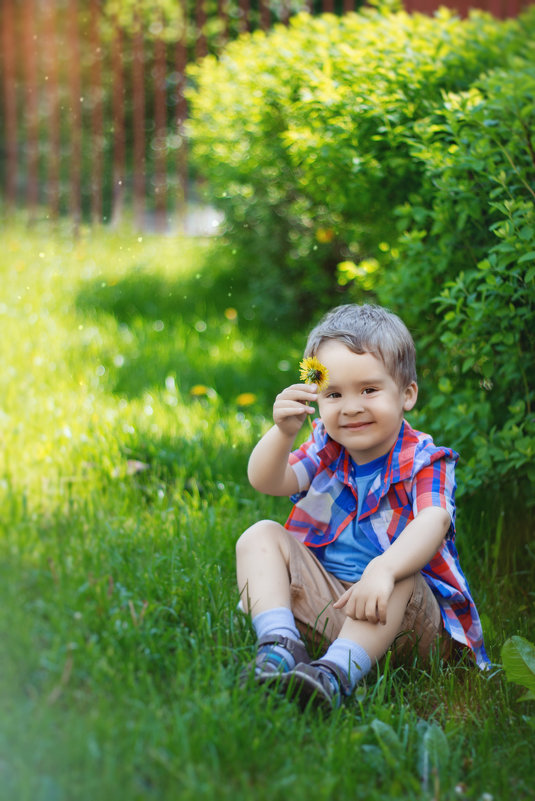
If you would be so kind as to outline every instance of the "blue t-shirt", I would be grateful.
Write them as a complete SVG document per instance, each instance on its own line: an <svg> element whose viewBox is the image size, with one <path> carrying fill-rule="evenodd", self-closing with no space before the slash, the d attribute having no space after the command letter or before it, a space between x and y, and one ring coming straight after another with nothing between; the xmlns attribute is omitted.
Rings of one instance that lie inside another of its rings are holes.
<svg viewBox="0 0 535 801"><path fill-rule="evenodd" d="M356 486L358 499L358 506L357 513L349 525L343 530L335 541L327 545L313 549L315 554L323 565L325 569L343 581L354 582L358 581L370 561L382 553L366 536L361 530L358 521L364 501L373 482L384 467L388 453L366 464L358 465L352 461L352 478Z"/></svg>

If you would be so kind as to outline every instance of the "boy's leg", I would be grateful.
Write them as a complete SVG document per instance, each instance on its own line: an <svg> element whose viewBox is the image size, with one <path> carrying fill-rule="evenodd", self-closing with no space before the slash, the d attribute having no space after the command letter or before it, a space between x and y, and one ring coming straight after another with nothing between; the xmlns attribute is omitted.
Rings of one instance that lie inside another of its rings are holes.
<svg viewBox="0 0 535 801"><path fill-rule="evenodd" d="M254 525L242 535L236 546L237 564L237 576L243 610L251 613L253 625L258 636L257 655L253 668L256 679L264 683L291 669L299 662L308 662L308 655L299 633L291 610L288 537L287 531L277 522L266 520Z"/></svg>
<svg viewBox="0 0 535 801"><path fill-rule="evenodd" d="M350 585L337 579L326 571L310 549L300 543L280 525L272 521L263 521L245 532L237 546L238 580L244 608L253 613L253 624L261 622L265 612L268 619L270 610L277 612L277 603L286 611L291 609L292 619L301 631L332 644L323 658L313 664L333 668L344 694L349 694L354 686L387 651L400 633L414 628L418 639L424 644L424 628L426 641L440 633L441 621L436 598L418 590L428 587L420 574L397 583L389 602L386 626L348 619L343 611L333 609L332 604ZM327 680L327 705L333 705L333 693ZM298 665L298 670L308 669L308 665ZM334 695L340 694L335 685Z"/></svg>
<svg viewBox="0 0 535 801"><path fill-rule="evenodd" d="M378 661L384 655L400 632L406 609L412 594L415 580L415 576L411 576L396 583L387 607L386 623L384 624L346 618L339 635L342 638L358 643L369 654L372 664Z"/></svg>
<svg viewBox="0 0 535 801"><path fill-rule="evenodd" d="M263 520L246 530L236 544L237 578L242 605L245 612L250 612L253 617L271 609L283 607L291 608L289 568L289 552L287 542L287 531L279 524L270 520Z"/></svg>
<svg viewBox="0 0 535 801"><path fill-rule="evenodd" d="M405 612L414 587L414 578L412 576L396 584L387 606L386 624L350 619L346 616L338 634L323 657L310 664L297 665L288 675L286 684L305 706L313 696L316 703L327 708L340 705L341 694L349 695L357 683L386 652L400 631Z"/></svg>
<svg viewBox="0 0 535 801"><path fill-rule="evenodd" d="M414 589L405 611L400 630L392 646L392 664L397 665L412 661L415 655L424 660L428 660L434 650L444 659L449 659L456 651L455 643L445 629L443 623L438 601L421 573L415 576Z"/></svg>

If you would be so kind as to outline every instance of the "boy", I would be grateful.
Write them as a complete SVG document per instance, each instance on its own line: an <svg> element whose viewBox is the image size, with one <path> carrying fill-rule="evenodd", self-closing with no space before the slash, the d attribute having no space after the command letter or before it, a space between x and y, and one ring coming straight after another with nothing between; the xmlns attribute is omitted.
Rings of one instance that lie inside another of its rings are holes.
<svg viewBox="0 0 535 801"><path fill-rule="evenodd" d="M480 621L455 550L454 468L458 457L452 449L435 446L430 436L412 429L403 416L415 406L418 392L413 340L399 317L377 306L343 305L330 311L309 335L304 357L316 357L329 376L325 388L314 384L294 384L278 394L273 407L274 424L255 447L249 461L248 474L251 485L264 494L291 496L294 506L285 527L273 521L262 521L249 528L237 542L237 574L242 606L250 615L258 638L256 659L251 668L258 683L269 683L294 696L305 706L311 698L316 705L333 708L347 695L394 643L401 655L415 645L420 656L427 657L434 646L446 657L455 641L472 649L480 668L487 664ZM292 453L293 443L307 416L314 413L313 402L317 400L320 416L308 441ZM321 658L311 662L300 632L321 636L330 646Z"/></svg>

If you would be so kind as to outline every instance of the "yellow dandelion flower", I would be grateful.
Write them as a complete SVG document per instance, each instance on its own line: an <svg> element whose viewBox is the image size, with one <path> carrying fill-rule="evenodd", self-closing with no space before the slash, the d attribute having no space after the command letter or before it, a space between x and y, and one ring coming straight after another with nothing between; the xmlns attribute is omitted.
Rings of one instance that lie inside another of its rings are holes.
<svg viewBox="0 0 535 801"><path fill-rule="evenodd" d="M236 401L237 405L242 406L248 406L253 404L256 401L257 397L254 393L245 392L247 393L242 393L237 397Z"/></svg>
<svg viewBox="0 0 535 801"><path fill-rule="evenodd" d="M304 358L300 363L300 378L305 383L316 383L318 386L318 391L321 391L328 386L329 375L328 370L315 356Z"/></svg>
<svg viewBox="0 0 535 801"><path fill-rule="evenodd" d="M208 393L208 387L199 384L193 386L190 391L190 394L194 396L200 396L207 395Z"/></svg>

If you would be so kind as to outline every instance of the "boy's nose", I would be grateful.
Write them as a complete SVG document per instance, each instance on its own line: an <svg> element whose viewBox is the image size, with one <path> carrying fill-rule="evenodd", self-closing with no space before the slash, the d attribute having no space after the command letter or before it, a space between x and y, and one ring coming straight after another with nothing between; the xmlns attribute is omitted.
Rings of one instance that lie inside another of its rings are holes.
<svg viewBox="0 0 535 801"><path fill-rule="evenodd" d="M343 408L343 413L349 416L353 416L358 414L363 411L363 405L360 397L350 397L347 398Z"/></svg>

